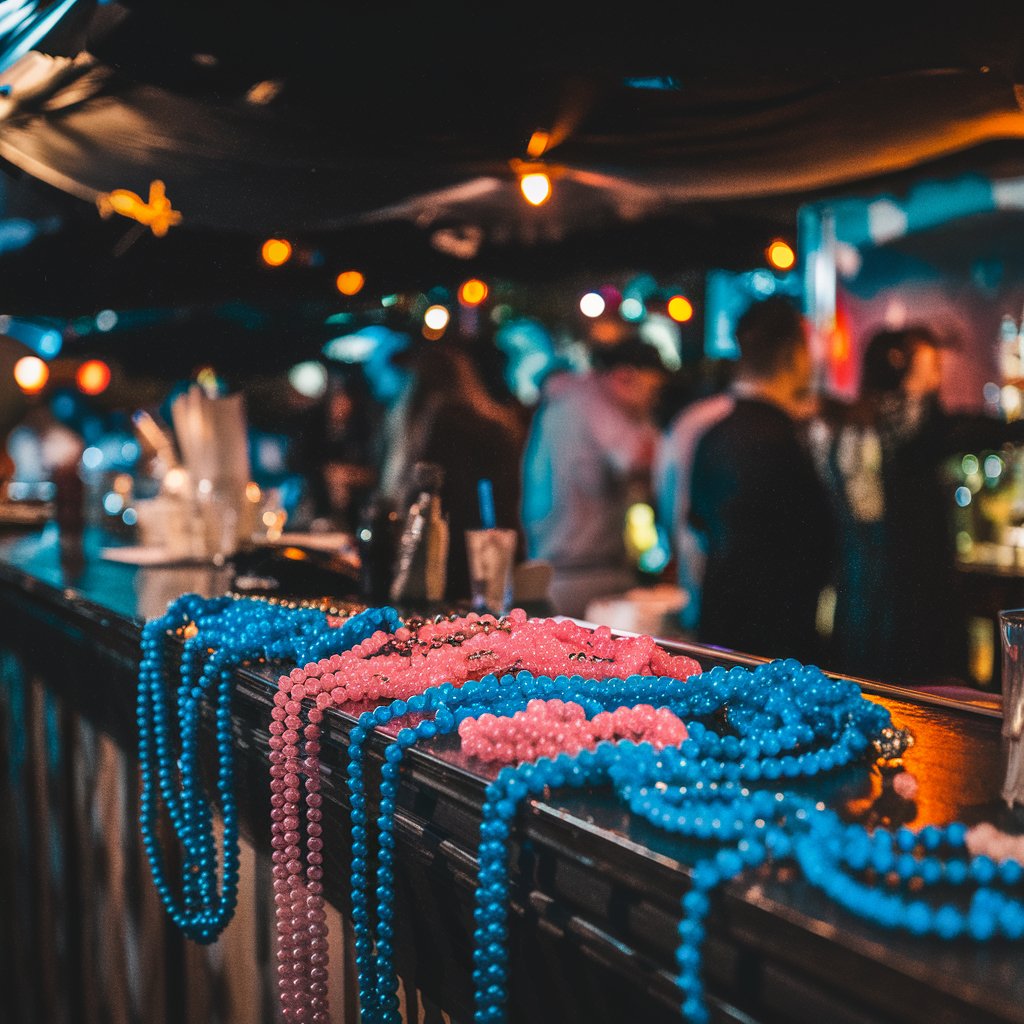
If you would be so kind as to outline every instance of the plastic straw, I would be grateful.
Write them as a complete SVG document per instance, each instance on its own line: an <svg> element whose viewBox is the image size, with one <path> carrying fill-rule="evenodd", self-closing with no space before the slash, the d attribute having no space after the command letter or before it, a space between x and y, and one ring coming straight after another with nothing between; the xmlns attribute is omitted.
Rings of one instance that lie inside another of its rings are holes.
<svg viewBox="0 0 1024 1024"><path fill-rule="evenodd" d="M496 523L492 483L490 479L483 478L478 481L478 497L481 523L482 529L495 529Z"/></svg>

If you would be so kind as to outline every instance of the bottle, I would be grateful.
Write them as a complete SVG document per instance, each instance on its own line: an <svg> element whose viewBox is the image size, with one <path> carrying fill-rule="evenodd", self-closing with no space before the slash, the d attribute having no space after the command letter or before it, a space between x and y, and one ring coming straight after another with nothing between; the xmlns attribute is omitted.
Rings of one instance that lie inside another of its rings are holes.
<svg viewBox="0 0 1024 1024"><path fill-rule="evenodd" d="M360 556L361 582L363 596L375 603L383 603L389 599L392 580L395 569L399 523L399 518L392 502L385 495L378 493L372 496L366 507L357 531L357 539Z"/></svg>
<svg viewBox="0 0 1024 1024"><path fill-rule="evenodd" d="M410 603L437 602L443 599L446 584L449 537L447 520L441 507L440 491L444 480L444 469L435 463L417 462L413 470L413 492L416 496L411 504L406 517L399 545L397 565L390 592L391 602L396 603Z"/></svg>

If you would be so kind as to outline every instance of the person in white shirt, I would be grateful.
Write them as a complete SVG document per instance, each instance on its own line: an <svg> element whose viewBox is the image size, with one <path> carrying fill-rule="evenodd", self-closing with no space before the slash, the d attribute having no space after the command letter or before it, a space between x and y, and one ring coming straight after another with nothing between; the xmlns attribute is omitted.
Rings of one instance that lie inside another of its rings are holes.
<svg viewBox="0 0 1024 1024"><path fill-rule="evenodd" d="M529 557L548 561L553 569L550 599L558 613L580 617L592 599L628 590L636 580L624 540L625 514L641 487L646 498L658 432L650 416L666 372L654 347L634 338L596 350L593 369L585 374L559 374L548 379L531 426L524 457L522 519Z"/></svg>

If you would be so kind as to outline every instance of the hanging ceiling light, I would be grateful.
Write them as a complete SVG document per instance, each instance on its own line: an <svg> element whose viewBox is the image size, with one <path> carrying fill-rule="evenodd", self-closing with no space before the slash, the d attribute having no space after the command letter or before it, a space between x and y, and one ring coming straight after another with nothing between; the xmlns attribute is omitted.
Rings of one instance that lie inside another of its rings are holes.
<svg viewBox="0 0 1024 1024"><path fill-rule="evenodd" d="M551 177L545 171L535 170L520 175L520 188L527 201L535 206L539 206L548 201L552 193Z"/></svg>

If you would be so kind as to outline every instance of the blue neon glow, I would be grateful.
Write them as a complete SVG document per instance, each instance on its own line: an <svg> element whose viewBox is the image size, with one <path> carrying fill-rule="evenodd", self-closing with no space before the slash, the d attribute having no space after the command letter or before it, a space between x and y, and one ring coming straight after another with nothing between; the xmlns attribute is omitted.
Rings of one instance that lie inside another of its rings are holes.
<svg viewBox="0 0 1024 1024"><path fill-rule="evenodd" d="M623 84L629 88L643 90L670 91L678 91L682 88L679 80L673 76L642 76L640 77L628 77L623 80Z"/></svg>

